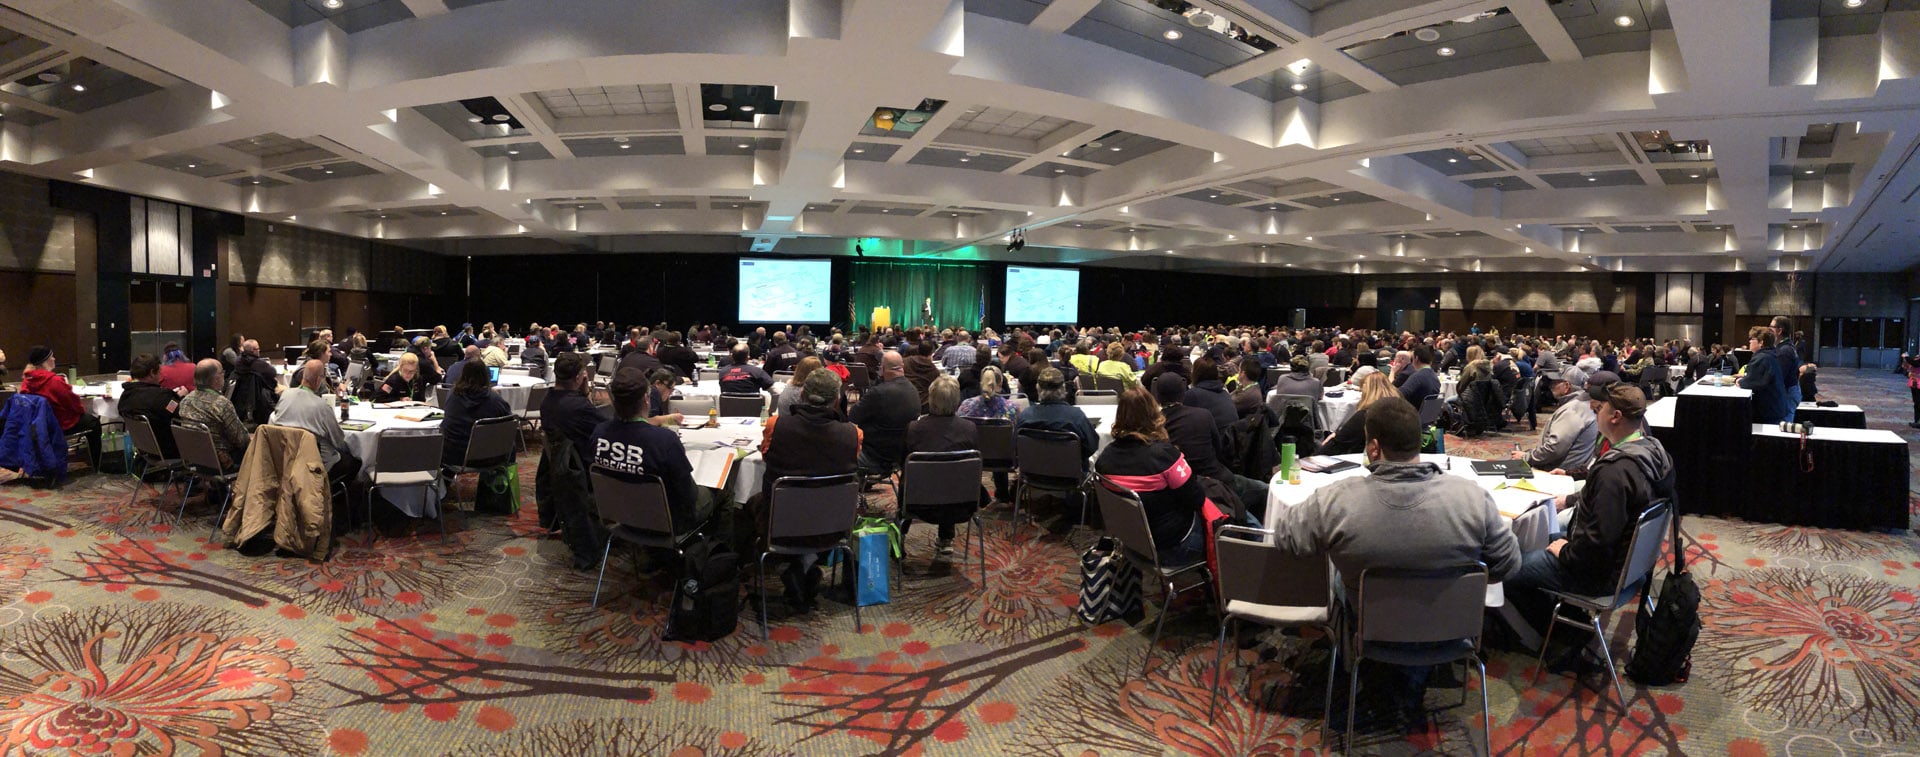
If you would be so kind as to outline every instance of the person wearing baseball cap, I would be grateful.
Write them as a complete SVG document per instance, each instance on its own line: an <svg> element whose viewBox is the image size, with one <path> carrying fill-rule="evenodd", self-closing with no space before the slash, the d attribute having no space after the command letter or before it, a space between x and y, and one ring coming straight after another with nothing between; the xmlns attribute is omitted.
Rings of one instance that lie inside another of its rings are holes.
<svg viewBox="0 0 1920 757"><path fill-rule="evenodd" d="M1581 491L1556 499L1555 507L1571 513L1564 537L1553 541L1544 550L1524 556L1520 570L1507 580L1507 596L1526 619L1537 628L1544 628L1555 601L1547 592L1569 592L1585 596L1610 593L1628 556L1636 521L1655 502L1674 497L1674 464L1661 443L1645 433L1646 398L1638 387L1616 383L1603 386L1592 395L1601 434L1612 447L1592 463Z"/></svg>
<svg viewBox="0 0 1920 757"><path fill-rule="evenodd" d="M57 372L57 361L50 347L39 345L31 348L28 354L28 364L22 376L21 393L38 395L46 398L53 409L56 419L68 439L79 434L87 440L90 465L97 469L99 462L99 435L101 423L97 417L87 413L83 404L64 377Z"/></svg>

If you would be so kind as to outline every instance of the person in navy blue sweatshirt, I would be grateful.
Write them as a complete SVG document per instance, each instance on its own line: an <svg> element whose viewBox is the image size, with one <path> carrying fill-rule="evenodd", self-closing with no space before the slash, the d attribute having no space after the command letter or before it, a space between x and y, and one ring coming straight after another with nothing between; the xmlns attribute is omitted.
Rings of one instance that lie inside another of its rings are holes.
<svg viewBox="0 0 1920 757"><path fill-rule="evenodd" d="M615 373L610 386L615 416L596 427L590 438L589 465L617 478L636 481L646 476L658 477L664 485L676 535L685 534L709 520L724 524L730 523L731 493L695 485L692 475L692 467L682 443L674 431L648 423L647 412L651 387L646 376L636 368L622 368Z"/></svg>

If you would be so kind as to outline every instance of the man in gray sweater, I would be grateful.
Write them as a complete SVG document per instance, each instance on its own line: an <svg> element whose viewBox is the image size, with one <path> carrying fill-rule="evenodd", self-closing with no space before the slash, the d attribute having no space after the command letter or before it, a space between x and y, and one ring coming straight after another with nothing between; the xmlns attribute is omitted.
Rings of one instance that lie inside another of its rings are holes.
<svg viewBox="0 0 1920 757"><path fill-rule="evenodd" d="M272 424L308 430L314 434L323 465L327 466L329 479L333 481L353 481L359 474L361 463L347 448L344 434L338 422L337 411L321 398L325 385L324 363L319 360L308 360L301 374L302 382L298 388L283 393L271 419Z"/></svg>
<svg viewBox="0 0 1920 757"><path fill-rule="evenodd" d="M1433 464L1420 461L1421 427L1417 412L1408 403L1382 402L1369 406L1364 423L1370 475L1339 480L1317 489L1306 501L1283 512L1274 525L1278 545L1295 555L1328 555L1338 574L1342 607L1352 618L1347 598L1357 597L1360 577L1366 569L1450 567L1478 562L1487 564L1490 581L1503 581L1522 564L1517 541L1488 492L1472 481L1444 473ZM1402 707L1418 723L1428 667L1403 668L1407 687Z"/></svg>
<svg viewBox="0 0 1920 757"><path fill-rule="evenodd" d="M1580 394L1569 399L1568 394L1574 394L1570 383L1564 376L1551 383L1550 390L1559 405L1551 416L1537 446L1527 451L1515 451L1512 458L1526 460L1531 468L1541 470L1572 470L1585 466L1593 456L1599 433L1595 414L1585 396Z"/></svg>

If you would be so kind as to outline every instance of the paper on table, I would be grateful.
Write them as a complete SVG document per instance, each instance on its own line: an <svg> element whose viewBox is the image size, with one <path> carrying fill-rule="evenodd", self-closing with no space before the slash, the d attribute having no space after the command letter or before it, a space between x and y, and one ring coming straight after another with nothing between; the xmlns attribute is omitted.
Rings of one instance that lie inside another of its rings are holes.
<svg viewBox="0 0 1920 757"><path fill-rule="evenodd" d="M725 490L736 457L734 449L726 447L690 452L689 456L693 466L692 476L696 484L719 490Z"/></svg>
<svg viewBox="0 0 1920 757"><path fill-rule="evenodd" d="M1493 490L1491 494L1501 515L1509 519L1517 518L1547 498L1544 493L1521 490L1517 487L1507 487Z"/></svg>

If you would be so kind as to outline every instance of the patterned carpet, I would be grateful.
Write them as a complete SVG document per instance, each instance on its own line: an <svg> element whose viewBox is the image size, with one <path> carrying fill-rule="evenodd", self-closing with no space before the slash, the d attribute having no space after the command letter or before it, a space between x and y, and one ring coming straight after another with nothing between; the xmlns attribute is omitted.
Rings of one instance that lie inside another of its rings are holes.
<svg viewBox="0 0 1920 757"><path fill-rule="evenodd" d="M1206 706L1214 676L1211 613L1198 604L1173 617L1147 676L1139 675L1151 622L1084 627L1073 619L1078 553L1094 536L1008 528L1004 510L990 523L986 587L972 568L929 562L932 529L915 529L891 605L866 608L857 634L849 607L829 598L811 615L777 621L766 642L744 608L740 633L711 645L660 642L664 580L636 578L629 559L614 560L600 610L589 609L595 577L571 571L563 544L534 538L530 485L519 517L477 517L444 546L434 532L367 545L361 532L346 536L331 562L245 556L208 545L208 511L179 523L148 494L130 506L128 478L92 474L55 491L0 487L0 754L807 754L1224 755L1328 752L1320 718L1325 646L1279 636L1239 655L1256 679L1251 700L1237 671L1211 721ZM1685 522L1704 595L1704 626L1689 683L1651 690L1629 684L1630 707L1620 712L1603 677L1545 676L1532 687L1533 656L1490 640L1493 753L1888 755L1920 746L1920 544L1911 533L1850 533L1691 517ZM1437 674L1428 693L1433 725L1413 732L1383 722L1364 729L1352 753L1472 753L1480 735L1477 681ZM1826 396L1866 406L1871 423L1915 438L1907 394L1897 375L1830 370L1822 377ZM1516 437L1448 441L1455 454L1498 455ZM1616 649L1625 649L1627 623L1616 622Z"/></svg>

